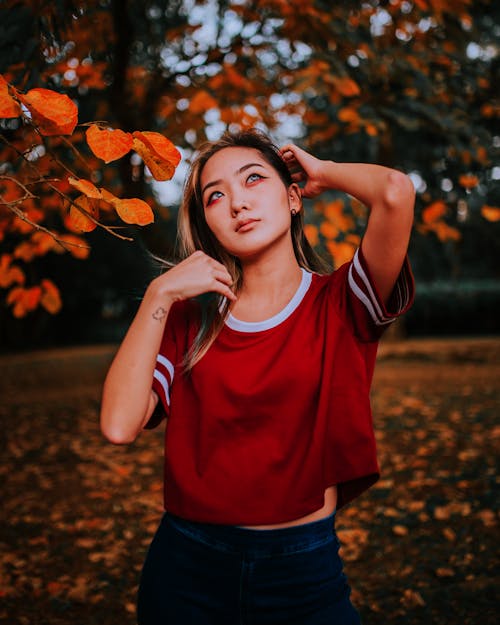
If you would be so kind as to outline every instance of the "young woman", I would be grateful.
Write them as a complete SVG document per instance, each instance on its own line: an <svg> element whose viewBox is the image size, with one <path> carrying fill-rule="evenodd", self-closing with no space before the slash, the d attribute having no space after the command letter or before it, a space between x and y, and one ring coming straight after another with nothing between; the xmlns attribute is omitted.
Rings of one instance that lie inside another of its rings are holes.
<svg viewBox="0 0 500 625"><path fill-rule="evenodd" d="M135 318L111 366L104 385L101 419L103 433L113 443L128 443L167 416L165 447L165 513L145 560L139 591L138 616L139 625L295 625L349 625L359 623L339 557L334 521L336 511L375 482L379 474L370 412L369 395L378 339L390 323L411 305L413 281L406 254L413 218L414 190L411 182L403 173L380 166L321 161L293 144L278 150L261 132L244 131L203 146L192 166L179 215L179 232L184 260L150 283ZM329 275L303 234L302 197L315 197L327 189L341 189L371 208L366 232L353 259Z"/></svg>

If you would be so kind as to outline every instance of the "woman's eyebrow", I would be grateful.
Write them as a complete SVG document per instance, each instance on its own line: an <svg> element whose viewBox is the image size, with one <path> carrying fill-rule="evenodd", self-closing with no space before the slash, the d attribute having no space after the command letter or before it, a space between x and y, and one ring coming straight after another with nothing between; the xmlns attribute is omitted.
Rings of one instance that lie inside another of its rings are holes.
<svg viewBox="0 0 500 625"><path fill-rule="evenodd" d="M244 165L235 172L235 175L238 175L250 168L256 166L264 168L265 167L263 164L259 163L249 163ZM206 184L202 190L202 195L204 194L207 189L213 186L216 186L224 182L220 179L209 182L209 183Z"/></svg>

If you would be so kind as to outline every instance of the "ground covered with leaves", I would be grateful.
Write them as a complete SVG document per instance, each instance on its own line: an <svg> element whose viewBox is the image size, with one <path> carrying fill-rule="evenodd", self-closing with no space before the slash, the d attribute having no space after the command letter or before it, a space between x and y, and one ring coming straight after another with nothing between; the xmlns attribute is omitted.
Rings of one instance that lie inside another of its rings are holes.
<svg viewBox="0 0 500 625"><path fill-rule="evenodd" d="M498 622L496 595L498 580L498 472L500 339L450 340L389 342L382 345L372 395L382 473L379 483L338 515L337 524L347 574L353 589L353 597L366 625L406 625L429 624L492 625ZM0 358L2 507L0 543L0 623L7 625L98 625L135 624L135 594L143 558L162 512L162 431L148 432L128 447L115 447L103 441L98 426L100 386L113 349L102 347L34 353Z"/></svg>

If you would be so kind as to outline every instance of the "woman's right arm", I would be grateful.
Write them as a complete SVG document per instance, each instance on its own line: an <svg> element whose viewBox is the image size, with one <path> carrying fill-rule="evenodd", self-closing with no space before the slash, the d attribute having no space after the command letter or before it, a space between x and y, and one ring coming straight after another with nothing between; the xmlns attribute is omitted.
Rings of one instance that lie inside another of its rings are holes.
<svg viewBox="0 0 500 625"><path fill-rule="evenodd" d="M153 374L170 308L174 302L194 297L206 292L217 292L234 301L236 298L231 289L232 278L224 266L201 251L197 251L172 269L152 281L148 287L134 319L114 358L104 383L100 417L101 429L105 437L112 442L118 444L133 442L149 419L159 398L152 391Z"/></svg>

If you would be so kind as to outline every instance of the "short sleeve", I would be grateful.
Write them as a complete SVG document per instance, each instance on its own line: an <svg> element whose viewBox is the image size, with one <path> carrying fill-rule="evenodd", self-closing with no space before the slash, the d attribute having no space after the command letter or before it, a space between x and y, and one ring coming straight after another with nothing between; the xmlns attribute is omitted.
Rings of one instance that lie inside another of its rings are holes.
<svg viewBox="0 0 500 625"><path fill-rule="evenodd" d="M144 428L151 429L159 425L163 419L169 416L172 387L174 383L176 365L178 360L183 358L183 354L179 354L179 347L185 334L185 308L181 302L174 304L170 310L167 320L159 352L157 356L155 368L153 373L152 390L158 395L159 399L158 403L150 419Z"/></svg>
<svg viewBox="0 0 500 625"><path fill-rule="evenodd" d="M378 340L386 329L401 315L405 313L412 305L414 298L414 280L408 257L406 256L388 302L384 303L378 293L366 262L363 256L361 248L357 248L352 261L343 267L345 274L345 312L350 316L349 321L357 337L363 341L371 341Z"/></svg>

